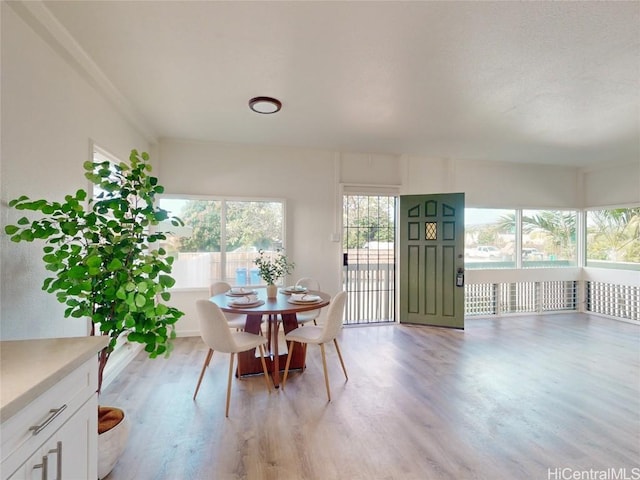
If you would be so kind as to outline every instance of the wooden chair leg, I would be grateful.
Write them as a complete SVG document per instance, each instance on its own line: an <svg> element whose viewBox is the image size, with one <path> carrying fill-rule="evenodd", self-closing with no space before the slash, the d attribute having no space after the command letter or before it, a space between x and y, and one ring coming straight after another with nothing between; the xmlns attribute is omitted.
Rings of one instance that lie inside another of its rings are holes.
<svg viewBox="0 0 640 480"><path fill-rule="evenodd" d="M271 386L269 380L269 376L264 356L264 349L263 345L259 345L259 349L260 353L261 361L264 373L265 382L266 382L269 393L271 393Z"/></svg>
<svg viewBox="0 0 640 480"><path fill-rule="evenodd" d="M234 359L235 353L231 353L230 356L229 372L228 379L227 393L226 400L226 412L225 414L227 418L229 415L230 396L231 386L233 371Z"/></svg>
<svg viewBox="0 0 640 480"><path fill-rule="evenodd" d="M340 349L338 345L337 339L334 338L334 344L344 373L346 379L348 380L348 377L346 369Z"/></svg>
<svg viewBox="0 0 640 480"><path fill-rule="evenodd" d="M329 403L331 400L329 383L327 367L326 360L326 356L325 351L324 344L320 344L321 351L322 355L323 368L324 372L325 382L327 393Z"/></svg>
<svg viewBox="0 0 640 480"><path fill-rule="evenodd" d="M290 341L288 345L288 353L285 368L285 370L282 383L282 388L284 389L288 375L289 368L293 350L294 345L294 341Z"/></svg>
<svg viewBox="0 0 640 480"><path fill-rule="evenodd" d="M214 351L210 348L205 359L204 364L199 377L195 391L194 390L193 400L195 400L201 384L205 371L209 364Z"/></svg>

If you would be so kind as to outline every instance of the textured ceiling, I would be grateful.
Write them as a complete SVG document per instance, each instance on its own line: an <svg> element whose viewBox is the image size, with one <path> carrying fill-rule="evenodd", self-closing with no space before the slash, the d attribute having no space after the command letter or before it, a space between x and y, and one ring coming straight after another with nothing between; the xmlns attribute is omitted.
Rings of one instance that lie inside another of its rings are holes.
<svg viewBox="0 0 640 480"><path fill-rule="evenodd" d="M640 2L369 2L75 1L45 1L44 5L57 19L126 101L153 136L270 145L287 145L360 152L405 154L437 157L585 166L611 162L640 161ZM257 115L247 108L249 98L260 95L276 96L283 102L283 110L275 115Z"/></svg>

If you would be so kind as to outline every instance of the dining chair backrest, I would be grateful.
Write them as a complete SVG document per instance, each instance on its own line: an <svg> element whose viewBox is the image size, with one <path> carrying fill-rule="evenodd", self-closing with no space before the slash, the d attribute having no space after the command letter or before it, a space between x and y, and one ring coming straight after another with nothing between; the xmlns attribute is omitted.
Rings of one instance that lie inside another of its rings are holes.
<svg viewBox="0 0 640 480"><path fill-rule="evenodd" d="M196 305L199 318L200 331L202 339L212 350L227 353L232 353L238 351L227 322L227 319L222 311L217 305L210 301L201 299L196 301Z"/></svg>
<svg viewBox="0 0 640 480"><path fill-rule="evenodd" d="M310 277L302 277L304 278L300 278L296 283L296 286L300 286L305 287L310 290L320 291L320 286L318 281Z"/></svg>
<svg viewBox="0 0 640 480"><path fill-rule="evenodd" d="M335 339L339 333L343 325L343 319L347 293L344 290L334 296L328 308L326 319L322 327L323 328L321 338L318 343L324 343Z"/></svg>
<svg viewBox="0 0 640 480"><path fill-rule="evenodd" d="M210 296L213 296L224 293L230 290L232 286L228 283L223 281L219 281L211 284L209 288L209 292Z"/></svg>

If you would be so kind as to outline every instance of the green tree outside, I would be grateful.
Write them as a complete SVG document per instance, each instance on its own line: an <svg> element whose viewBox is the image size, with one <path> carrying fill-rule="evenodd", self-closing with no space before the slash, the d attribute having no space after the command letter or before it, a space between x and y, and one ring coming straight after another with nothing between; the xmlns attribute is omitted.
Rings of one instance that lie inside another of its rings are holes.
<svg viewBox="0 0 640 480"><path fill-rule="evenodd" d="M367 242L377 241L382 242L394 242L395 234L395 197L388 196L344 195L343 200L343 214L345 221L345 226L342 246L346 249L356 249L363 248Z"/></svg>
<svg viewBox="0 0 640 480"><path fill-rule="evenodd" d="M220 252L223 240L222 230L223 206L225 209L225 234L224 239L227 251L232 251L241 247L255 247L256 251L260 249L273 250L282 246L282 206L281 202L247 201L197 200L186 200L180 214L186 226L193 228L190 236L173 239L173 247L180 252Z"/></svg>
<svg viewBox="0 0 640 480"><path fill-rule="evenodd" d="M635 208L588 211L587 230L587 259L620 262L640 263L640 207Z"/></svg>

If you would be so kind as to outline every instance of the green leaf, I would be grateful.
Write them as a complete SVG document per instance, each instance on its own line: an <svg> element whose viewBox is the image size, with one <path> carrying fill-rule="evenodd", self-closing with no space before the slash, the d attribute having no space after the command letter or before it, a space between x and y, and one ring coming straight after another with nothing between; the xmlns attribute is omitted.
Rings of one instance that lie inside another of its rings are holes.
<svg viewBox="0 0 640 480"><path fill-rule="evenodd" d="M6 226L5 227L5 233L9 235L12 235L16 233L20 229L16 226L12 225L8 225Z"/></svg>
<svg viewBox="0 0 640 480"><path fill-rule="evenodd" d="M62 232L67 235L70 236L75 236L78 232L78 225L74 222L63 222L60 226Z"/></svg>
<svg viewBox="0 0 640 480"><path fill-rule="evenodd" d="M124 326L127 328L133 328L135 325L135 320L132 315L128 314L125 317L124 322Z"/></svg>
<svg viewBox="0 0 640 480"><path fill-rule="evenodd" d="M170 288L174 286L175 285L175 281L171 276L165 275L160 275L159 278L160 285L164 288Z"/></svg>
<svg viewBox="0 0 640 480"><path fill-rule="evenodd" d="M93 256L89 256L86 260L86 265L89 267L100 267L102 262L101 258L100 257L96 255L91 255Z"/></svg>
<svg viewBox="0 0 640 480"><path fill-rule="evenodd" d="M147 302L147 298L142 294L137 294L135 297L135 303L138 308L142 308L146 303Z"/></svg>
<svg viewBox="0 0 640 480"><path fill-rule="evenodd" d="M113 258L109 263L107 267L108 272L109 271L115 271L121 269L123 265L121 261L117 258Z"/></svg>
<svg viewBox="0 0 640 480"><path fill-rule="evenodd" d="M52 254L47 254L43 256L43 261L46 263L56 263L58 262L58 258L56 255Z"/></svg>
<svg viewBox="0 0 640 480"><path fill-rule="evenodd" d="M24 195L23 195L18 198L10 201L9 204L10 207L14 207L20 202L22 202L29 199L30 198Z"/></svg>
<svg viewBox="0 0 640 480"><path fill-rule="evenodd" d="M21 240L30 242L34 240L34 236L32 231L30 230L23 230L19 235L19 241ZM13 241L13 236L12 239Z"/></svg>
<svg viewBox="0 0 640 480"><path fill-rule="evenodd" d="M68 270L68 274L69 278L74 279L80 279L84 277L87 272L86 268L82 266L74 266Z"/></svg>

